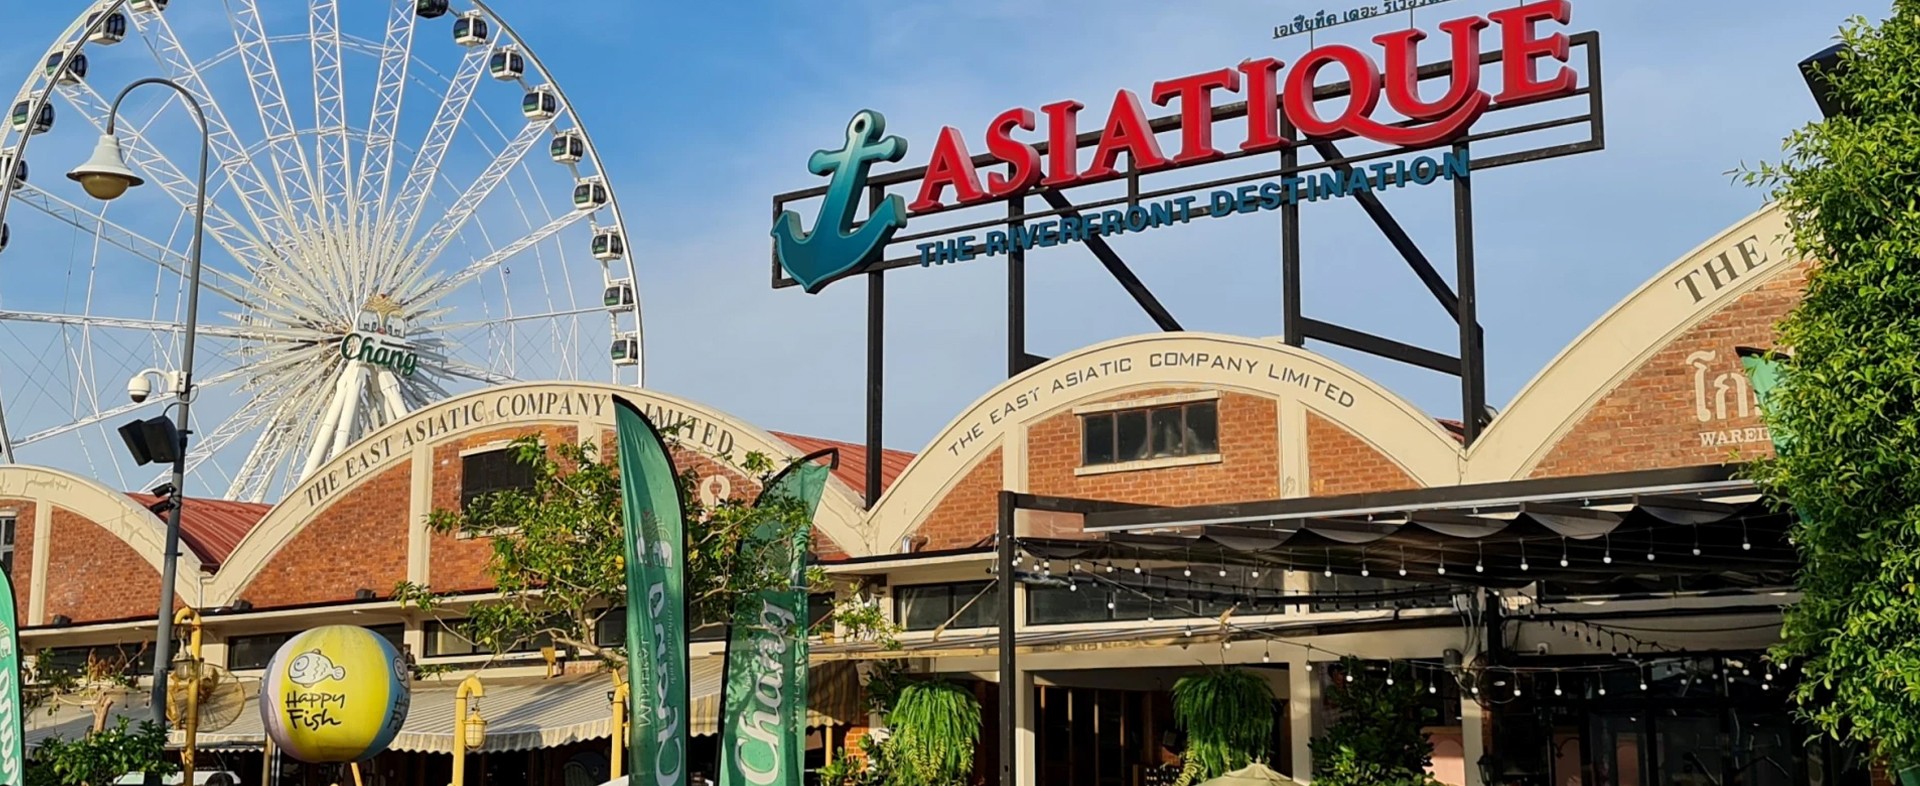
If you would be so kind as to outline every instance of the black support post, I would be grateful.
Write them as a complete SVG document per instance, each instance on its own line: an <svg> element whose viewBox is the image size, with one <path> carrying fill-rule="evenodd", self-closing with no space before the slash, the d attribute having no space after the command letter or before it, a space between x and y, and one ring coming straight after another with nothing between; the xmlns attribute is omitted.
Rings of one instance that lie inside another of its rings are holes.
<svg viewBox="0 0 1920 786"><path fill-rule="evenodd" d="M1016 671L1015 599L1014 592L1017 583L1014 578L1016 496L1014 492L1002 490L998 495L997 554L999 645L999 743L1000 773L999 786L1015 786L1017 782L1015 771L1018 717L1017 712L1020 684Z"/></svg>
<svg viewBox="0 0 1920 786"><path fill-rule="evenodd" d="M1011 378L1023 372L1027 367L1026 336L1026 284L1024 248L1016 244L1009 253L1007 265L1008 274L1007 355L1007 376ZM1008 200L1008 229L1010 237L1016 227L1024 222L1024 197L1016 196Z"/></svg>
<svg viewBox="0 0 1920 786"><path fill-rule="evenodd" d="M1475 278L1475 247L1471 176L1454 179L1457 309L1460 343L1463 437L1466 445L1473 445L1480 433L1485 413L1485 382L1483 348L1477 316L1477 290ZM1454 153L1464 159L1468 154L1468 147L1464 142L1453 146Z"/></svg>
<svg viewBox="0 0 1920 786"><path fill-rule="evenodd" d="M1306 339L1305 327L1302 321L1301 244L1301 217L1298 200L1288 200L1281 208L1283 294L1282 335L1285 342L1291 346L1303 347ZM1280 112L1282 132L1289 142L1281 153L1282 170L1290 173L1298 170L1299 156L1296 140L1297 134L1292 124Z"/></svg>
<svg viewBox="0 0 1920 786"><path fill-rule="evenodd" d="M867 274L868 288L868 322L866 470L865 506L870 509L877 503L881 490L883 423L884 357L884 321L885 305L884 272L875 271Z"/></svg>

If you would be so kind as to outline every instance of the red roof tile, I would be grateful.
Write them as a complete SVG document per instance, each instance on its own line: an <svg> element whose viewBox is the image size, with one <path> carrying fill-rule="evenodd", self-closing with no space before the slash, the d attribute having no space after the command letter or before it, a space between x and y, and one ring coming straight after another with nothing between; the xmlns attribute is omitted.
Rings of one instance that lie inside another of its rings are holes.
<svg viewBox="0 0 1920 786"><path fill-rule="evenodd" d="M804 455L831 448L839 449L839 466L833 473L857 494L862 493L866 489L867 450L864 445L777 432L772 434L788 443ZM885 490L904 470L914 457L913 453L885 448L882 452L881 465L881 491Z"/></svg>
<svg viewBox="0 0 1920 786"><path fill-rule="evenodd" d="M182 512L181 539L201 560L205 568L212 570L227 559L245 535L264 518L272 506L264 504L189 497ZM160 498L144 493L128 493L129 497L142 506L151 506Z"/></svg>

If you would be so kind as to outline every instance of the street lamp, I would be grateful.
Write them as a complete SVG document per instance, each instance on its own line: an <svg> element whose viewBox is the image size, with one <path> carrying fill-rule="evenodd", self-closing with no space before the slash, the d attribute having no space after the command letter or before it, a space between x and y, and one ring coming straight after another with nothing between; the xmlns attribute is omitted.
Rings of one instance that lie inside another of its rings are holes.
<svg viewBox="0 0 1920 786"><path fill-rule="evenodd" d="M192 111L201 132L201 142L194 230L189 251L187 296L181 369L175 378L177 448L171 452L173 493L166 520L156 648L168 648L171 644L177 561L178 557L189 424L197 314L207 193L210 134L200 103L191 92L171 80L150 77L133 82L122 90L111 105L104 133L89 160L68 174L91 195L102 200L113 200L144 181L125 165L114 130L120 105L132 90L147 85L162 85L178 93ZM168 652L164 650L155 658L151 705L157 723L166 728ZM145 398L144 371L140 383L129 383L130 394L140 391L137 398Z"/></svg>

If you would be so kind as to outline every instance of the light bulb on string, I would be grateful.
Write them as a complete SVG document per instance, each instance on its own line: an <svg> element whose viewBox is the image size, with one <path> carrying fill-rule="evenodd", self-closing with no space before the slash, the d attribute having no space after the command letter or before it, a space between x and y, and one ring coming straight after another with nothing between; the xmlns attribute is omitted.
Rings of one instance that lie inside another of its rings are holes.
<svg viewBox="0 0 1920 786"><path fill-rule="evenodd" d="M1408 575L1406 564L1406 558L1404 546L1400 547L1400 558L1398 572L1399 576L1404 577Z"/></svg>
<svg viewBox="0 0 1920 786"><path fill-rule="evenodd" d="M1555 696L1563 696L1563 690L1560 673L1556 670L1555 675L1555 684L1553 692Z"/></svg>
<svg viewBox="0 0 1920 786"><path fill-rule="evenodd" d="M1192 570L1190 566L1183 568L1183 577L1192 577Z"/></svg>
<svg viewBox="0 0 1920 786"><path fill-rule="evenodd" d="M1569 566L1567 538L1562 537L1562 554L1559 561L1559 566L1565 568Z"/></svg>
<svg viewBox="0 0 1920 786"><path fill-rule="evenodd" d="M1530 568L1525 549L1525 540L1518 541L1520 549L1520 558L1519 569L1524 572L1529 570Z"/></svg>
<svg viewBox="0 0 1920 786"><path fill-rule="evenodd" d="M1742 519L1741 525L1742 531L1742 551L1749 551L1753 548L1749 538L1748 528L1745 519Z"/></svg>
<svg viewBox="0 0 1920 786"><path fill-rule="evenodd" d="M1485 573L1484 562L1484 548L1482 544L1476 543L1476 549L1477 547L1475 570L1476 573Z"/></svg>
<svg viewBox="0 0 1920 786"><path fill-rule="evenodd" d="M1603 556L1603 564L1611 564L1613 560L1611 555L1610 532L1604 537L1605 549Z"/></svg>
<svg viewBox="0 0 1920 786"><path fill-rule="evenodd" d="M1138 575L1143 573L1143 569L1142 564L1138 560L1132 570L1134 574Z"/></svg>

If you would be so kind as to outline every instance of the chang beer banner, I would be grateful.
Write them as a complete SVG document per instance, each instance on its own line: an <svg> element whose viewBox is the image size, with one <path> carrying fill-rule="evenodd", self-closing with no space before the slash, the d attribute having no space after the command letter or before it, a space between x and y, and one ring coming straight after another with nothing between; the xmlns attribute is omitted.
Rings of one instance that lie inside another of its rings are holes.
<svg viewBox="0 0 1920 786"><path fill-rule="evenodd" d="M622 491L627 591L627 639L632 729L628 756L633 782L657 786L685 786L687 779L689 680L686 595L684 586L685 528L675 466L657 429L632 402L616 396L617 451Z"/></svg>
<svg viewBox="0 0 1920 786"><path fill-rule="evenodd" d="M1742 367L1755 391L1763 416L1767 411L1784 376L1788 360L1787 356L1781 353L1745 347L1736 348ZM1776 452L1791 443L1791 436L1777 423L1769 419L1768 427Z"/></svg>
<svg viewBox="0 0 1920 786"><path fill-rule="evenodd" d="M783 517L764 517L739 547L743 553L768 554L788 580L785 588L763 590L741 600L733 611L724 667L724 708L721 727L719 786L803 786L808 677L806 556L811 539L812 523L830 468L814 462L825 454L805 457L772 480L755 506L783 506Z"/></svg>
<svg viewBox="0 0 1920 786"><path fill-rule="evenodd" d="M4 572L0 572L0 621L0 786L19 786L24 781L24 712L22 704L20 659L14 595L10 582Z"/></svg>

